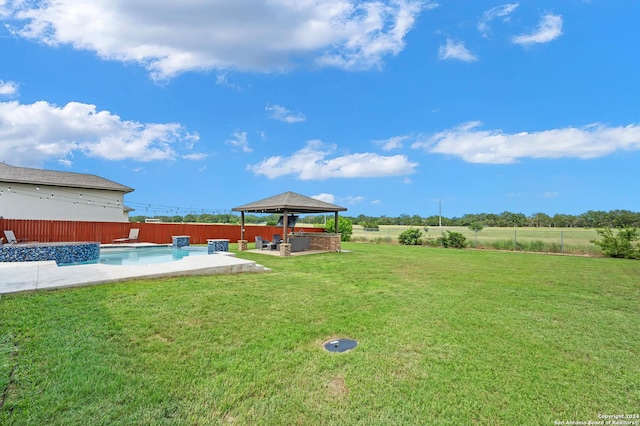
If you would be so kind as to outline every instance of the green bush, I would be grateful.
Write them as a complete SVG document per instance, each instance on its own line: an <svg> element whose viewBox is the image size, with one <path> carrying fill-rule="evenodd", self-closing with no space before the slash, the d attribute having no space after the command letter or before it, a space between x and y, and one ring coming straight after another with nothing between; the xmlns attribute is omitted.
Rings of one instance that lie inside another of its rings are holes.
<svg viewBox="0 0 640 426"><path fill-rule="evenodd" d="M343 217L339 217L338 224L338 230L341 235L341 241L346 242L350 241L351 236L353 232L353 228L352 223L350 220ZM335 232L335 219L328 219L325 225L325 231L331 233Z"/></svg>
<svg viewBox="0 0 640 426"><path fill-rule="evenodd" d="M599 240L593 240L592 243L602 248L603 251L607 256L617 258L640 259L640 245L636 241L640 239L640 236L636 228L623 228L618 230L616 235L613 234L613 230L610 228L605 228L603 229L597 229L597 233L603 239Z"/></svg>
<svg viewBox="0 0 640 426"><path fill-rule="evenodd" d="M444 231L438 240L442 247L449 248L462 248L466 247L467 241L466 243L466 238L462 233L453 231Z"/></svg>
<svg viewBox="0 0 640 426"><path fill-rule="evenodd" d="M421 245L422 243L421 236L422 238L422 232L418 229L413 228L409 228L401 233L398 238L399 243L403 245Z"/></svg>

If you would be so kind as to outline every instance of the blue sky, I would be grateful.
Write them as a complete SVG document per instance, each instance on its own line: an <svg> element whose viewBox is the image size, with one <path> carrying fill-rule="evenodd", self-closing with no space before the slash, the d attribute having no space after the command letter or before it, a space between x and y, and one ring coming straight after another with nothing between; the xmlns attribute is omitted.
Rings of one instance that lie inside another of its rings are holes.
<svg viewBox="0 0 640 426"><path fill-rule="evenodd" d="M588 210L640 209L638 169L640 162L640 31L640 2L634 0L494 1L342 0L236 0L232 1L132 0L0 0L0 160L12 165L97 174L136 189L124 199L139 214L174 214L220 211L290 190L349 208L347 215L435 215L441 199L443 216L499 212L580 214Z"/></svg>

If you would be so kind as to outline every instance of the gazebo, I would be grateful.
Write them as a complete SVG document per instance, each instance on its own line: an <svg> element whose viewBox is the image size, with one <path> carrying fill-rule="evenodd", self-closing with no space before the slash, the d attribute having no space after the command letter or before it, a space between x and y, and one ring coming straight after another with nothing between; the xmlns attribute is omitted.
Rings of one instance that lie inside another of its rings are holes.
<svg viewBox="0 0 640 426"><path fill-rule="evenodd" d="M288 215L298 213L305 214L335 212L335 233L339 233L338 222L338 212L347 210L346 208L318 200L292 192L286 192L281 194L270 197L234 208L231 210L241 212L241 240L245 241L245 212L256 213L264 213L268 214L279 213L283 215L283 243L287 244Z"/></svg>

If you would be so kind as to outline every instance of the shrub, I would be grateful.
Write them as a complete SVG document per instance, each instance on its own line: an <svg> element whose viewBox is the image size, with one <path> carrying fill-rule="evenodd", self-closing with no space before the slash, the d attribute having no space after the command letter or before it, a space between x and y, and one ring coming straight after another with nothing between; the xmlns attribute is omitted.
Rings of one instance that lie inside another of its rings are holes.
<svg viewBox="0 0 640 426"><path fill-rule="evenodd" d="M413 228L409 228L401 233L398 238L399 243L403 245L421 245L422 243L421 236L422 238L422 232L418 229Z"/></svg>
<svg viewBox="0 0 640 426"><path fill-rule="evenodd" d="M350 241L351 236L353 232L353 228L352 223L350 220L343 217L339 217L338 224L338 230L341 235L341 241L346 242ZM331 233L335 232L335 219L328 219L325 225L325 231Z"/></svg>
<svg viewBox="0 0 640 426"><path fill-rule="evenodd" d="M616 235L613 234L613 230L610 228L605 228L603 229L597 229L597 233L603 239L599 240L593 240L592 243L602 248L603 252L609 257L633 259L640 259L640 245L634 242L640 239L637 228L623 228L618 230Z"/></svg>
<svg viewBox="0 0 640 426"><path fill-rule="evenodd" d="M462 248L466 247L466 237L462 233L453 231L444 231L438 240L443 247L448 248Z"/></svg>

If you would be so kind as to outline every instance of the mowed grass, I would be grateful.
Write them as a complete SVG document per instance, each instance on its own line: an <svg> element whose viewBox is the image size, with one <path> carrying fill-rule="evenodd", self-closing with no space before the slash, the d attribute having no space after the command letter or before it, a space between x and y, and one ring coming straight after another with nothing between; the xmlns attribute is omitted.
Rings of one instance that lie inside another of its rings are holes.
<svg viewBox="0 0 640 426"><path fill-rule="evenodd" d="M6 296L0 299L0 383L0 424L86 425L175 424L551 424L555 421L596 421L599 414L636 413L640 404L640 261L351 243L342 245L353 252L281 258L244 253L238 255L272 267L272 273L163 279ZM338 336L358 340L358 348L343 354L325 352L321 344Z"/></svg>

